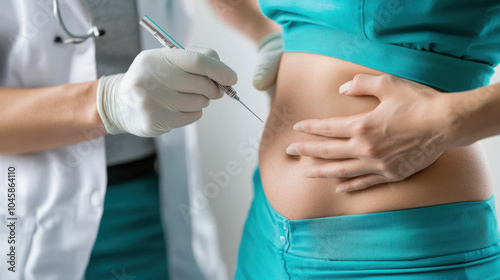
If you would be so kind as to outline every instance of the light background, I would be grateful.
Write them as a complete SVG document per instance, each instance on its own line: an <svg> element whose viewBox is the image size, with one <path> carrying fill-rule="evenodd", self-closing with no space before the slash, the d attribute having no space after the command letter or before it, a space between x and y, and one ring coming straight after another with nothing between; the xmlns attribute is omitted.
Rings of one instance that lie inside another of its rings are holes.
<svg viewBox="0 0 500 280"><path fill-rule="evenodd" d="M213 198L209 198L217 223L222 256L228 269L228 275L232 278L235 268L238 248L243 226L253 194L251 180L253 172L257 164L256 153L257 149L253 144L260 135L263 125L235 101L226 97L221 100L215 101L205 110L202 120L198 122L199 140L202 158L203 173L205 184L216 184L218 188L213 188ZM218 19L204 0L194 0L196 7L196 16L193 28L193 45L208 47L217 50L222 60L230 66L238 73L239 81L236 88L242 100L262 118L267 116L269 101L265 93L256 91L251 84L252 73L254 65L256 48L252 42ZM500 193L500 136L482 141L490 163L490 168L493 175L497 197ZM224 172L229 162L238 164L241 168L241 172L235 176L231 176L229 182L226 187L224 182L219 182L209 174ZM499 70L493 81L500 81Z"/></svg>

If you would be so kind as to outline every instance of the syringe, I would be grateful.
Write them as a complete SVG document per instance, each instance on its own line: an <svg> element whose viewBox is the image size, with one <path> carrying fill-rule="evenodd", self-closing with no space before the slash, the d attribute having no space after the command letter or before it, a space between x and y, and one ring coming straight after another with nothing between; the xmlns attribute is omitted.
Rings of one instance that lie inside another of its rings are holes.
<svg viewBox="0 0 500 280"><path fill-rule="evenodd" d="M173 48L177 48L184 49L180 44L161 28L153 21L147 16L145 16L140 20L140 24L157 39L160 43L166 47ZM213 80L212 81L216 86L229 96L231 98L239 102L249 111L262 122L264 122L260 118L241 101L234 88L230 86L225 86L220 84Z"/></svg>

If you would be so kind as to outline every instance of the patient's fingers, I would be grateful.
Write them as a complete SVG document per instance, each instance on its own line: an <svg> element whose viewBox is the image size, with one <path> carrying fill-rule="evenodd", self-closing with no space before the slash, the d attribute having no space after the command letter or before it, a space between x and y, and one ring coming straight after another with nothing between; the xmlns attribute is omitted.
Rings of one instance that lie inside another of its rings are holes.
<svg viewBox="0 0 500 280"><path fill-rule="evenodd" d="M329 159L339 159L352 158L355 156L351 150L349 146L348 140L344 139L330 139L332 140L317 141L299 142L291 144L286 150L286 154L297 156L297 155L311 157Z"/></svg>
<svg viewBox="0 0 500 280"><path fill-rule="evenodd" d="M356 159L348 159L342 161L325 163L308 169L306 171L306 176L310 178L351 178L373 173L378 172L375 170L367 170L360 160Z"/></svg>
<svg viewBox="0 0 500 280"><path fill-rule="evenodd" d="M322 135L322 136L338 138L346 138L352 136L352 123L359 118L365 114L360 114L347 117L339 117L324 119L311 119L302 121L298 123L294 126L294 130L311 134Z"/></svg>
<svg viewBox="0 0 500 280"><path fill-rule="evenodd" d="M387 183L391 181L386 177L382 175L376 174L367 174L341 183L337 185L336 193L341 193L361 190L370 187L383 183Z"/></svg>

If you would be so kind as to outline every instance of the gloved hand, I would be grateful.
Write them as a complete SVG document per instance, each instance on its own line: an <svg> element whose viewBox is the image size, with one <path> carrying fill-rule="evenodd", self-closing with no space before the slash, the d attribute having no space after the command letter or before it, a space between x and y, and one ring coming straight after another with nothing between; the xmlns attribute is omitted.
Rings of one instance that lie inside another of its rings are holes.
<svg viewBox="0 0 500 280"><path fill-rule="evenodd" d="M256 89L262 91L267 91L272 98L274 95L274 87L276 80L280 61L283 50L281 32L277 32L266 36L258 44L257 63L253 79L253 84Z"/></svg>
<svg viewBox="0 0 500 280"><path fill-rule="evenodd" d="M97 104L98 112L109 134L129 133L143 137L154 137L166 133L172 129L187 125L201 118L203 108L208 107L210 99L217 99L222 97L223 93L210 79L214 80L223 85L234 85L237 81L237 75L233 70L219 60L217 53L211 49L199 48L191 48L186 50L178 49L161 48L141 52L135 59L126 73L101 77L98 83L97 96Z"/></svg>

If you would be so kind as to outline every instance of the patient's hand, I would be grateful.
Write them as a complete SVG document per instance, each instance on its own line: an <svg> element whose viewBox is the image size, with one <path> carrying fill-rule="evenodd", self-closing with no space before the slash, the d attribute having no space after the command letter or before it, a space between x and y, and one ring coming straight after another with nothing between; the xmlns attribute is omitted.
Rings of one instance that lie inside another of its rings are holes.
<svg viewBox="0 0 500 280"><path fill-rule="evenodd" d="M351 178L337 186L337 192L341 192L359 190L383 183L400 181L432 164L442 152L450 148L450 137L455 119L446 96L454 94L443 94L432 88L414 82L388 75L376 76L361 74L354 77L353 81L340 86L340 93L353 96L366 95L376 96L382 102L372 111L358 115L318 120L305 120L296 124L294 130L306 133L331 137L329 140L293 143L287 149L287 154L329 159L333 161L306 171L306 176L313 178L336 177Z"/></svg>

